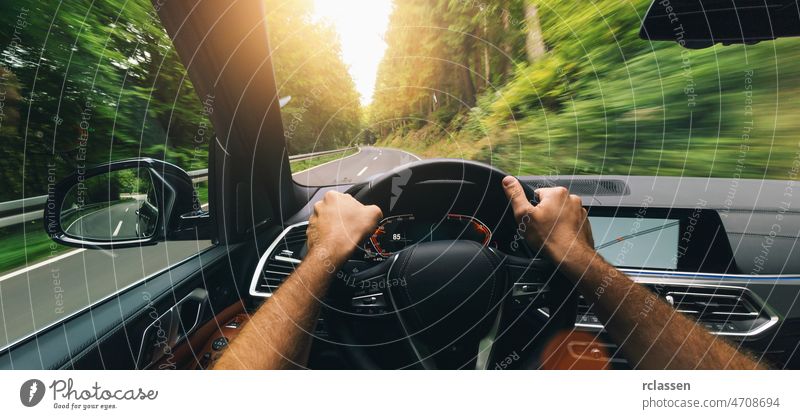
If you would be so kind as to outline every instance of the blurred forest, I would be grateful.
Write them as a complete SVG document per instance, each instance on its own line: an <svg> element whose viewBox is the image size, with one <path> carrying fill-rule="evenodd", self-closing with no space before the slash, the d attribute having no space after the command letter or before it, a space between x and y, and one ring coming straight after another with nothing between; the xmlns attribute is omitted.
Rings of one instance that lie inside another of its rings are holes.
<svg viewBox="0 0 800 419"><path fill-rule="evenodd" d="M355 84L342 58L340 41L335 29L328 22L317 22L312 18L313 4L311 0L266 0L267 17L274 69L280 97L291 96L291 100L282 110L284 131L290 155L318 151L336 149L351 145L359 134L361 123L361 106Z"/></svg>
<svg viewBox="0 0 800 419"><path fill-rule="evenodd" d="M126 158L147 156L170 161L190 171L207 167L208 145L215 135L208 116L213 112L213 98L198 97L149 0L107 0L100 2L53 2L41 0L18 0L0 3L0 171L5 184L0 190L0 202L46 194L49 175L58 178L74 169L79 162L90 165ZM338 38L331 27L311 21L311 1L266 0L280 94L293 97L283 114L291 154L334 148L347 143L358 133L360 125L360 106L354 84L341 58Z"/></svg>
<svg viewBox="0 0 800 419"><path fill-rule="evenodd" d="M595 174L770 178L789 178L798 154L800 67L800 39L787 39L753 45L719 46L701 50L687 50L674 43L652 43L638 38L639 26L651 0L603 0L581 1L545 0L396 0L386 38L388 49L379 71L374 100L368 111L369 128L377 134L379 145L403 148L427 157L459 157L484 161L516 174Z"/></svg>
<svg viewBox="0 0 800 419"><path fill-rule="evenodd" d="M201 101L195 93L149 1L65 2L55 7L51 1L22 0L0 4L3 22L0 26L0 90L3 105L0 123L0 171L6 186L0 190L0 201L45 194L49 176L60 177L80 163L91 165L124 158L147 156L174 162L189 170L207 167L207 147L213 134Z"/></svg>
<svg viewBox="0 0 800 419"><path fill-rule="evenodd" d="M402 148L427 157L460 157L488 162L514 174L611 174L788 178L798 151L800 74L798 39L788 39L752 45L689 50L670 43L651 43L638 38L638 29L650 0L396 0L385 38L388 48L380 66L372 104L362 110L355 85L342 58L340 40L331 24L314 20L312 0L265 0L279 94L293 98L283 110L284 128L290 154L337 148L359 142ZM62 175L82 160L89 164L145 155L173 162L188 170L206 168L208 144L215 135L208 118L214 98L198 98L148 0L61 3L56 7L44 0L22 0L0 3L0 173L5 179L0 201L45 194L49 175Z"/></svg>

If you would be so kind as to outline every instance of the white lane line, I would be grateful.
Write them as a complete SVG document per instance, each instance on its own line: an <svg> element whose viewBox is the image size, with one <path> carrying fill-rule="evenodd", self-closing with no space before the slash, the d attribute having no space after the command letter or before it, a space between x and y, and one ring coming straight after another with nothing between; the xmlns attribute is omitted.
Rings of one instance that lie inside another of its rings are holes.
<svg viewBox="0 0 800 419"><path fill-rule="evenodd" d="M30 271L47 265L85 251L87 249L80 248L63 254L27 267L10 273L0 277L0 282L5 280L25 273Z"/></svg>
<svg viewBox="0 0 800 419"><path fill-rule="evenodd" d="M117 237L121 228L123 222L124 221L120 220L117 225L113 233L112 232L112 237Z"/></svg>
<svg viewBox="0 0 800 419"><path fill-rule="evenodd" d="M128 207L125 209L125 213L128 213L130 209L130 207Z"/></svg>
<svg viewBox="0 0 800 419"><path fill-rule="evenodd" d="M379 159L378 158L378 156L376 156L372 159L375 160Z"/></svg>
<svg viewBox="0 0 800 419"><path fill-rule="evenodd" d="M366 166L363 168L358 172L356 176L360 176L366 171L368 167Z"/></svg>

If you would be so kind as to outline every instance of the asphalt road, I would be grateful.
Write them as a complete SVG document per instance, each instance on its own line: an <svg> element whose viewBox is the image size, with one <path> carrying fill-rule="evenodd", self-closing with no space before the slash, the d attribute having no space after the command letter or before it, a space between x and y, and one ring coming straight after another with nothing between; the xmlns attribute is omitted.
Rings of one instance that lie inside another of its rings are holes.
<svg viewBox="0 0 800 419"><path fill-rule="evenodd" d="M113 237L120 240L127 239L135 239L139 237L138 231L139 219L137 215L137 211L142 204L139 200L117 202L106 207L83 215L79 218L72 222L65 228L65 232L72 235L103 240Z"/></svg>
<svg viewBox="0 0 800 419"><path fill-rule="evenodd" d="M212 244L207 241L182 241L165 243L151 246L110 251L75 249L46 260L12 272L0 273L0 348L66 317L149 276L185 259ZM294 175L296 181L303 184L316 185L357 182L400 165L416 161L417 157L403 151L370 147L364 147L356 154L318 166ZM94 215L99 217L97 224L84 222L84 226L91 224L97 226L96 234L117 233L117 237L128 237L135 233L135 209L128 204L113 206L110 211L104 211Z"/></svg>
<svg viewBox="0 0 800 419"><path fill-rule="evenodd" d="M359 152L350 156L320 165L303 172L299 172L293 176L294 180L300 184L317 186L344 183L354 183L366 180L372 176L386 171L398 166L419 160L419 158L409 153L400 150L371 147L361 147Z"/></svg>

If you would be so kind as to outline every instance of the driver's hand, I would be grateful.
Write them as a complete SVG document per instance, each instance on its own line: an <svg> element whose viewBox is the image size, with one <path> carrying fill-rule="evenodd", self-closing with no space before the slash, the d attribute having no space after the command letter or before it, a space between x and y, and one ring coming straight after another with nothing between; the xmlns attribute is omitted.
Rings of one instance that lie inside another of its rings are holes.
<svg viewBox="0 0 800 419"><path fill-rule="evenodd" d="M357 201L351 195L330 191L325 194L323 199L314 204L314 211L310 218L307 233L309 252L321 251L327 257L331 257L338 263L344 262L369 234L373 233L379 221L383 216L380 208L374 205L366 206Z"/></svg>
<svg viewBox="0 0 800 419"><path fill-rule="evenodd" d="M513 208L513 213L519 224L518 228L532 249L540 249L556 261L564 260L570 252L579 251L594 250L594 244L587 212L582 206L581 198L576 195L570 195L565 187L541 188L536 190L540 204L534 207L528 200L518 180L510 175L503 179L503 186Z"/></svg>

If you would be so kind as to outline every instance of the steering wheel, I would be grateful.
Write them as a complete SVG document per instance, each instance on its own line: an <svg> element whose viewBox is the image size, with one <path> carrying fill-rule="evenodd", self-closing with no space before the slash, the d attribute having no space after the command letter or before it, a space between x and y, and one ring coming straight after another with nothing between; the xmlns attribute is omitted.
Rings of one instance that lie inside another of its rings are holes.
<svg viewBox="0 0 800 419"><path fill-rule="evenodd" d="M501 351L504 335L508 334L524 312L536 311L542 320L536 327L526 325L537 353L553 334L574 328L577 302L572 285L559 275L553 264L543 258L514 256L475 241L445 240L417 243L365 268L362 261L349 261L332 284L324 314L333 341L342 347L356 367L373 369L391 366L397 368L469 368L484 369L497 365L496 360L505 358L510 352ZM439 159L421 161L398 167L348 191L364 205L378 205L387 216L399 199L423 201L436 200L436 196L416 196L414 185L451 184L457 193L464 185L478 185L488 204L498 212L500 221L518 234L514 236L525 246L520 227L515 220L501 184L504 173L488 165L460 160ZM533 189L522 183L527 197L533 204L537 203ZM518 307L523 300L523 310L512 307L512 299Z"/></svg>

